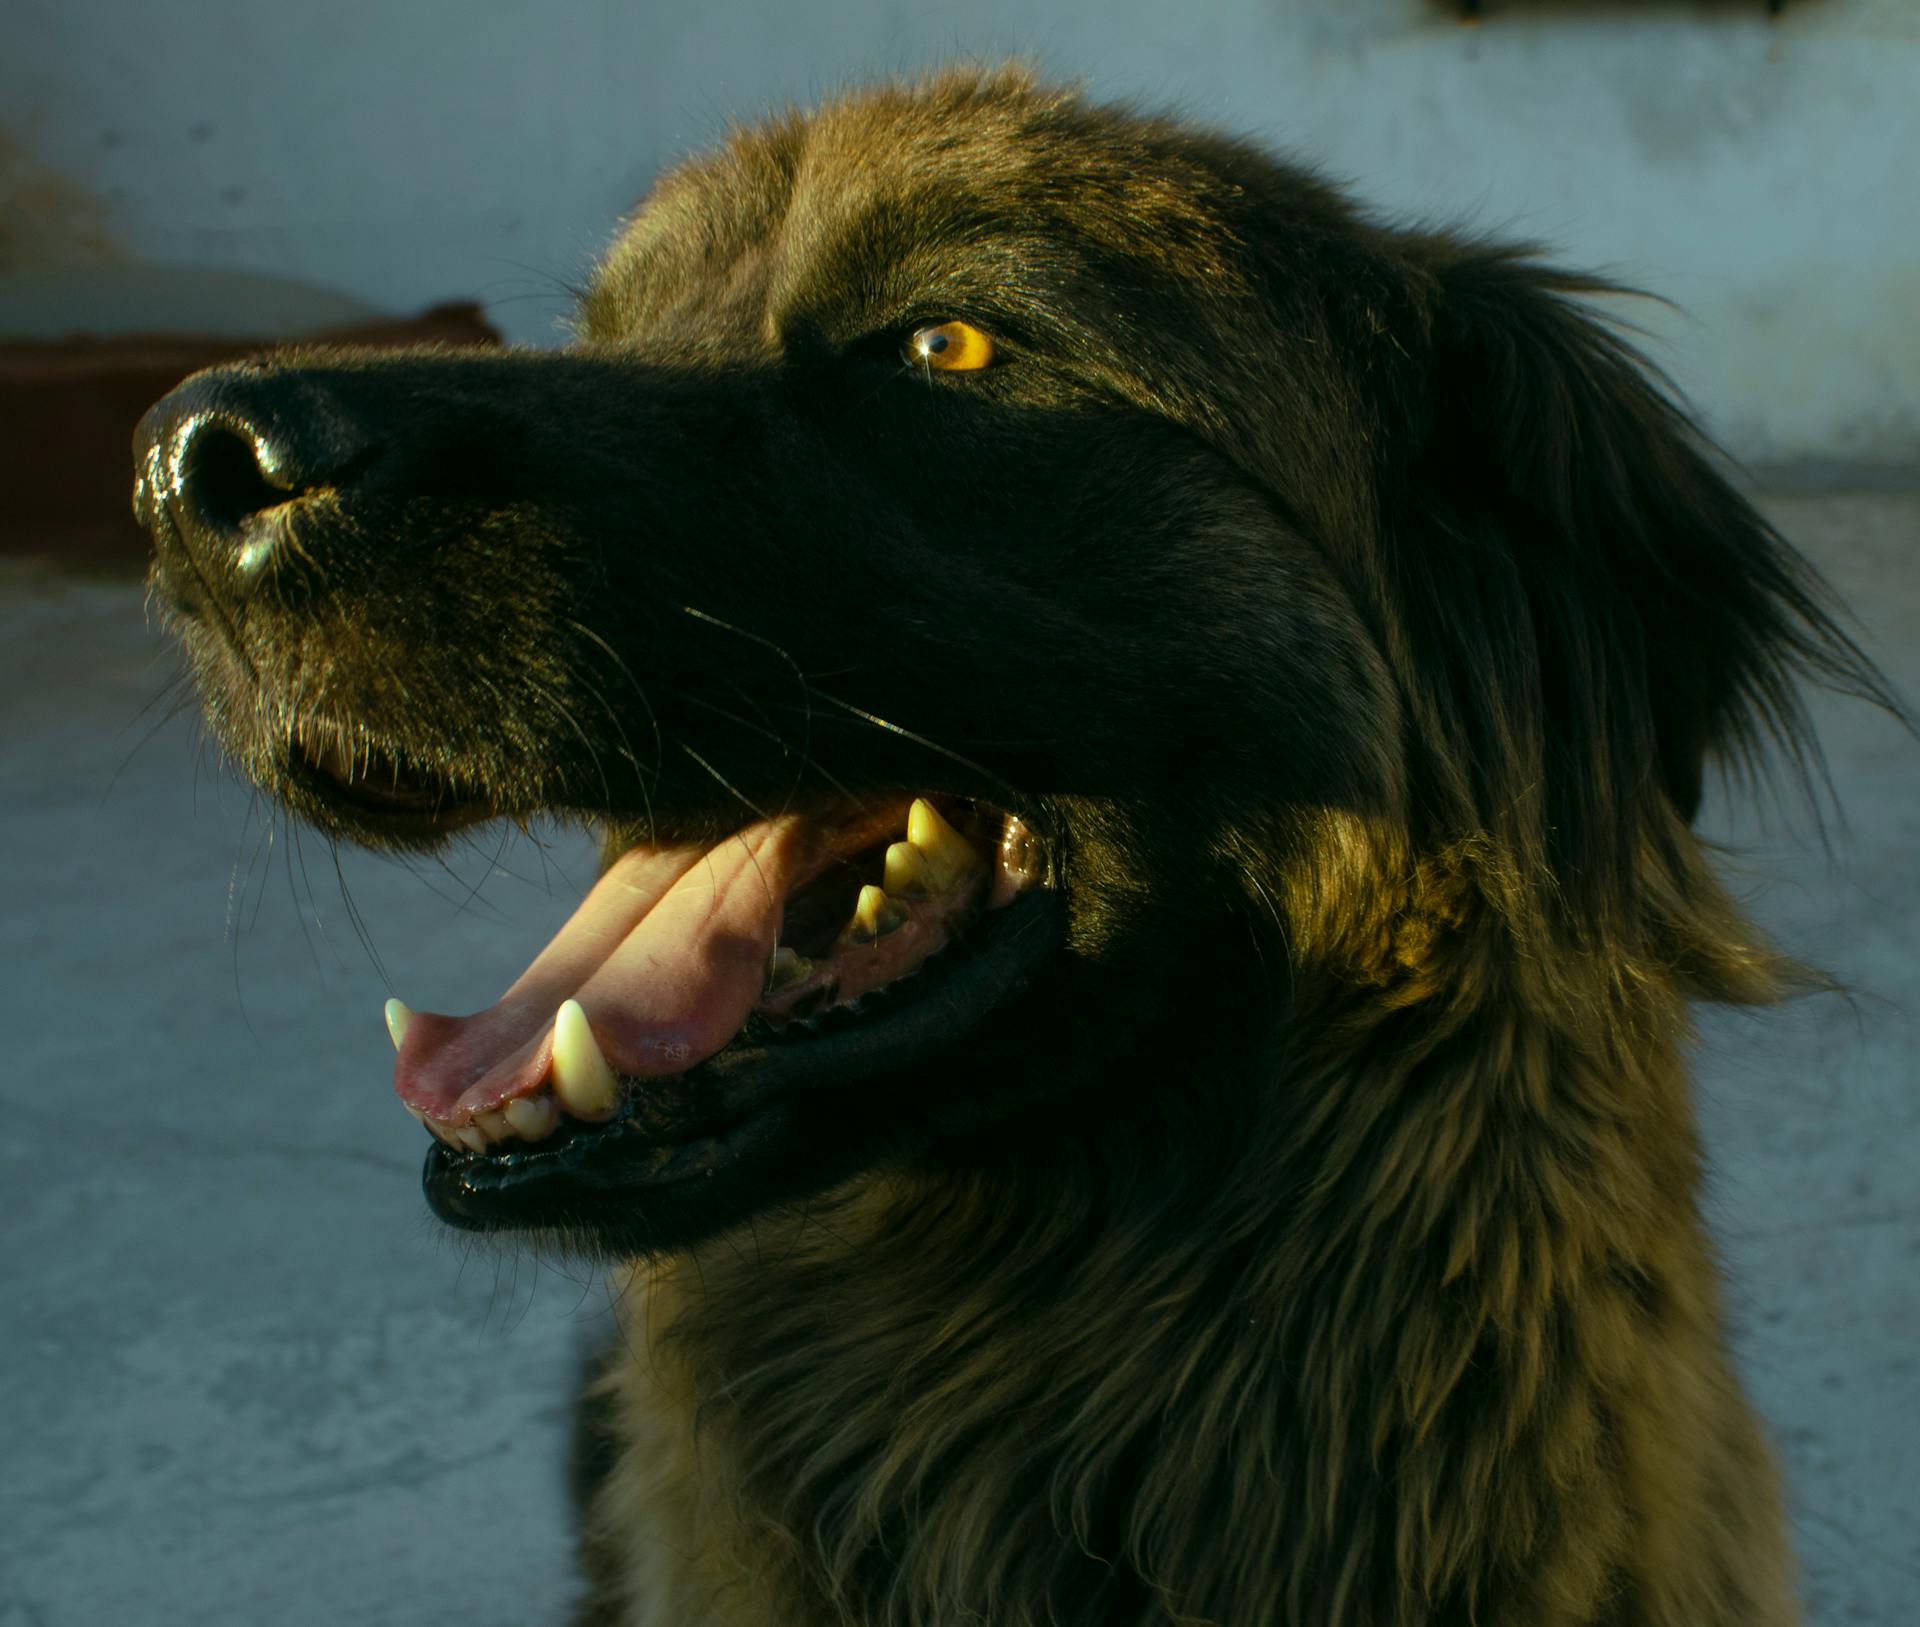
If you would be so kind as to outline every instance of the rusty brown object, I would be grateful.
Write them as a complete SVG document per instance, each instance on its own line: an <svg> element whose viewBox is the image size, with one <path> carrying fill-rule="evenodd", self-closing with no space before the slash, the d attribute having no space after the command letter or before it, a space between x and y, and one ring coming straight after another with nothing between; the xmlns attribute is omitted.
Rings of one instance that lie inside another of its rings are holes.
<svg viewBox="0 0 1920 1627"><path fill-rule="evenodd" d="M1495 12L1530 9L1520 0L1434 0L1438 4L1451 12L1463 26L1477 26ZM1731 11L1746 11L1760 4L1770 17L1779 18L1784 12L1789 0L1705 0L1710 8ZM1629 0L1557 0L1559 9L1565 11L1623 9ZM1531 9L1539 12L1548 8L1537 3ZM1646 10L1645 0L1630 0Z"/></svg>
<svg viewBox="0 0 1920 1627"><path fill-rule="evenodd" d="M0 340L0 554L42 554L85 568L141 567L151 544L130 514L129 499L132 479L129 448L134 427L147 407L195 370L287 343L347 343L388 348L430 342L491 347L502 341L473 302L436 305L414 317L378 320L299 336L298 341L163 333L47 340Z"/></svg>

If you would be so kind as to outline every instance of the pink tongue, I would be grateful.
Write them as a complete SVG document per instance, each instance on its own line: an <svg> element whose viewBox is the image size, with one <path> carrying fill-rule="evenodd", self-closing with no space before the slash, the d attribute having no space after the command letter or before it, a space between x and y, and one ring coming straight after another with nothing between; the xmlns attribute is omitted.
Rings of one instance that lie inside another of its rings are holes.
<svg viewBox="0 0 1920 1627"><path fill-rule="evenodd" d="M413 1017L397 1061L394 1086L405 1103L443 1122L462 1122L536 1089L547 1076L555 1012L569 996L579 1000L607 1059L617 1074L642 1077L681 1072L716 1052L737 1032L762 994L768 961L777 942L784 904L806 846L802 820L790 815L751 826L716 848L629 852L600 878L572 917L501 999L488 1010L462 1018L422 1012Z"/></svg>

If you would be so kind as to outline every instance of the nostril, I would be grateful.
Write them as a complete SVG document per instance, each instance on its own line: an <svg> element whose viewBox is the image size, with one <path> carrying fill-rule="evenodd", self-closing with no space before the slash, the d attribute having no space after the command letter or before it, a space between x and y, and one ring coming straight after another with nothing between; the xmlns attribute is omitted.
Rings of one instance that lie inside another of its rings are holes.
<svg viewBox="0 0 1920 1627"><path fill-rule="evenodd" d="M148 410L134 432L135 514L152 531L163 580L179 583L183 600L206 595L240 598L272 578L284 596L293 592L300 573L282 569L303 556L293 545L289 527L305 506L329 498L341 502L381 450L342 404L326 378L302 370L244 363L191 376Z"/></svg>
<svg viewBox="0 0 1920 1627"><path fill-rule="evenodd" d="M189 439L177 457L177 488L190 495L201 522L210 529L230 534L239 532L247 517L288 501L295 493L270 481L262 471L262 451L254 440L225 424L204 421L189 431Z"/></svg>

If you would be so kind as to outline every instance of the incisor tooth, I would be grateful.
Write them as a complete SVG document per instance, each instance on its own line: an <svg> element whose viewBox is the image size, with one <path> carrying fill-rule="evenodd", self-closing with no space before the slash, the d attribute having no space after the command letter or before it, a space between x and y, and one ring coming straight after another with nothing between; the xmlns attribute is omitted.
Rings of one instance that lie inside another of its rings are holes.
<svg viewBox="0 0 1920 1627"><path fill-rule="evenodd" d="M396 1051L400 1049L413 1016L412 1010L397 998L389 998L385 1004L384 1013L387 1028Z"/></svg>
<svg viewBox="0 0 1920 1627"><path fill-rule="evenodd" d="M506 1139L509 1133L507 1120L503 1112L498 1109L477 1114L474 1121L489 1141L495 1142Z"/></svg>
<svg viewBox="0 0 1920 1627"><path fill-rule="evenodd" d="M926 854L910 841L900 841L889 846L885 854L882 885L890 895L904 897L923 896L935 890L933 871Z"/></svg>
<svg viewBox="0 0 1920 1627"><path fill-rule="evenodd" d="M485 1151L488 1144L485 1134L474 1124L454 1127L454 1134L463 1145L473 1152L480 1153Z"/></svg>
<svg viewBox="0 0 1920 1627"><path fill-rule="evenodd" d="M856 938L869 941L888 935L906 922L908 913L904 906L891 899L882 888L871 885L862 886L854 911L852 930Z"/></svg>
<svg viewBox="0 0 1920 1627"><path fill-rule="evenodd" d="M522 1140L537 1141L551 1133L557 1121L557 1111L553 1097L544 1093L535 1096L516 1098L506 1103L502 1110L509 1126Z"/></svg>
<svg viewBox="0 0 1920 1627"><path fill-rule="evenodd" d="M926 799L916 799L910 807L907 830L908 841L925 855L935 890L948 890L970 869L982 863L980 857L964 837L948 823Z"/></svg>
<svg viewBox="0 0 1920 1627"><path fill-rule="evenodd" d="M783 945L776 948L770 959L763 993L772 994L794 986L812 975L813 962L788 946Z"/></svg>
<svg viewBox="0 0 1920 1627"><path fill-rule="evenodd" d="M584 1010L576 999L569 999L561 1004L555 1022L552 1056L552 1075L556 1096L569 1113L582 1119L605 1119L611 1116L618 1099L619 1085L590 1028Z"/></svg>

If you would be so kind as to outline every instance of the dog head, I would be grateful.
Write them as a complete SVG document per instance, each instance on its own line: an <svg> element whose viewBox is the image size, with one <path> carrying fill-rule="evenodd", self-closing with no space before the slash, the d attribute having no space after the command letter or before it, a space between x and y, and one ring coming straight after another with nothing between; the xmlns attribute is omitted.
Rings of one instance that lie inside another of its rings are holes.
<svg viewBox="0 0 1920 1627"><path fill-rule="evenodd" d="M1685 935L1644 903L1671 894L1708 755L1795 719L1795 670L1871 684L1802 565L1712 468L1684 421L1574 296L1595 290L1507 251L1374 225L1323 183L1245 146L1038 88L1017 74L954 75L752 128L663 179L613 244L560 354L309 351L198 375L153 409L138 433L136 508L156 536L156 573L224 744L249 775L327 833L387 847L427 847L480 820L555 815L603 830L608 869L578 914L494 1009L462 1019L396 1012L399 1093L438 1135L425 1178L436 1210L468 1227L549 1227L617 1252L678 1245L898 1157L1052 1157L1096 1134L1106 1097L1151 1098L1155 1135L1228 1138L1274 1070L1303 988L1322 977L1390 977L1403 882L1428 856L1480 847L1497 855L1509 930Z"/></svg>

